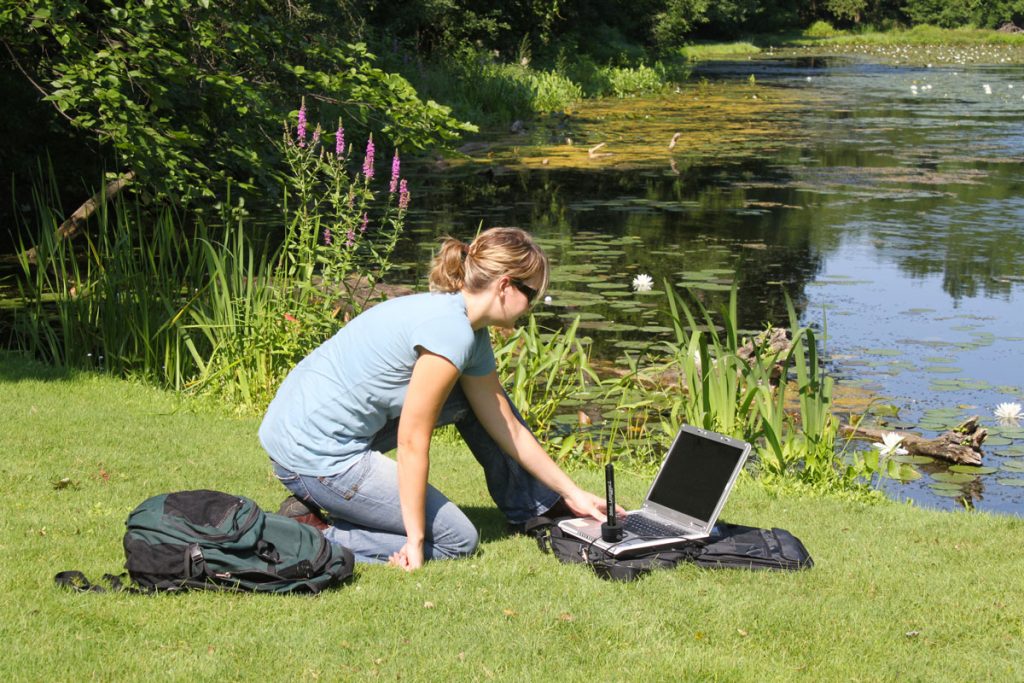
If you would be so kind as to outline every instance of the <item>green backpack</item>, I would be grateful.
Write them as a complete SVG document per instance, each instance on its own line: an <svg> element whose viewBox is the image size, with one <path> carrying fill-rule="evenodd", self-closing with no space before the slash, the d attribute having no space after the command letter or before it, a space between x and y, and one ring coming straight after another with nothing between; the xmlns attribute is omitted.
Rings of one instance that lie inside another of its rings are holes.
<svg viewBox="0 0 1024 683"><path fill-rule="evenodd" d="M124 545L127 572L137 589L146 592L205 589L283 593L316 593L345 581L352 575L354 560L348 549L329 543L315 528L280 515L266 513L253 501L245 497L207 490L195 490L153 496L142 503L128 516ZM63 572L56 577L58 583L79 589L95 590L79 572Z"/></svg>

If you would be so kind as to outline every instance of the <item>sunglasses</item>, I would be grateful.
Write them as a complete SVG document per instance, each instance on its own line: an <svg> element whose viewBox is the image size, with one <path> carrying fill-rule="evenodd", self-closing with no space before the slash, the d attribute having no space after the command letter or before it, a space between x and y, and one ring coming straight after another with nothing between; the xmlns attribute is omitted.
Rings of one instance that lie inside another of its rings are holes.
<svg viewBox="0 0 1024 683"><path fill-rule="evenodd" d="M532 305L538 294L538 290L531 287L519 280L510 278L510 283L526 297L528 304Z"/></svg>

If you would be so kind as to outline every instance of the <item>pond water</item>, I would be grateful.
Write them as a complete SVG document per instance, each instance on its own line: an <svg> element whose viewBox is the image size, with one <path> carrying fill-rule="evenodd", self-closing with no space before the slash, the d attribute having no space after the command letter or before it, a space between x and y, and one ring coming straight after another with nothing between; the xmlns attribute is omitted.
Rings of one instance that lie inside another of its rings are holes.
<svg viewBox="0 0 1024 683"><path fill-rule="evenodd" d="M550 323L581 317L598 355L610 358L667 337L663 297L633 293L629 283L638 272L688 288L711 307L725 300L734 281L739 287L741 325L752 330L786 322L783 290L796 302L804 323L827 329L829 367L845 392L868 391L899 414L871 419L877 424L931 436L973 414L989 431L983 469L963 474L938 463L915 464L922 477L912 482L883 482L890 496L944 509L962 507L1020 514L1024 509L1024 427L998 424L992 412L999 402L1024 402L1023 323L1020 316L1024 277L1024 72L1018 65L879 63L866 56L782 56L702 64L690 84L662 97L589 103L566 115L554 116L525 133L484 140L466 148L469 159L418 174L410 232L421 251L406 264L412 276L422 276L433 236L447 232L468 238L482 225L516 224L537 233L555 262L551 302L539 311Z"/></svg>

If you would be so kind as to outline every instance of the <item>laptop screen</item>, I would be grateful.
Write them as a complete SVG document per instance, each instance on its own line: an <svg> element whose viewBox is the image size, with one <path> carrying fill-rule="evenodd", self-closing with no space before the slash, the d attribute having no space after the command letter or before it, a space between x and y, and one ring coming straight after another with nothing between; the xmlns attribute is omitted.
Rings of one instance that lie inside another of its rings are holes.
<svg viewBox="0 0 1024 683"><path fill-rule="evenodd" d="M745 444L738 442L728 443L696 434L684 429L679 434L654 483L648 496L649 501L702 521L709 520L730 483L737 465L743 456Z"/></svg>

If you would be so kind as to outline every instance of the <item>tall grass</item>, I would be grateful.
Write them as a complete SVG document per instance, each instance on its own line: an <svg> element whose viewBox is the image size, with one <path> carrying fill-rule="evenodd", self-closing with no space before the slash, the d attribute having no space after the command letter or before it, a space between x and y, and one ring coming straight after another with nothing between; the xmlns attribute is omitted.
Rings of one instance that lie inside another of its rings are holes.
<svg viewBox="0 0 1024 683"><path fill-rule="evenodd" d="M556 69L540 71L521 64L500 63L481 53L466 51L458 58L435 64L427 64L410 76L423 94L451 106L455 115L485 126L506 126L516 119L529 119L536 115L568 109L585 95L581 86Z"/></svg>

